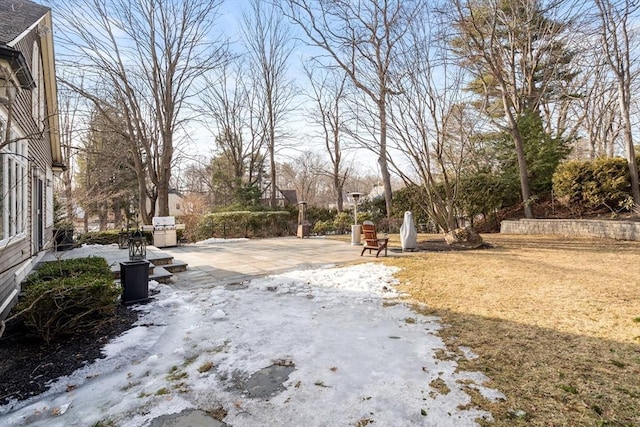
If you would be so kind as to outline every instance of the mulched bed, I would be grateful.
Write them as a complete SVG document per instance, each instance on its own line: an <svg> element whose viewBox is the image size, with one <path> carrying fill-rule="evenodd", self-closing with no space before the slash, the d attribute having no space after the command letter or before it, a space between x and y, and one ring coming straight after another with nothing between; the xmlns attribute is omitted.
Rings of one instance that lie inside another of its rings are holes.
<svg viewBox="0 0 640 427"><path fill-rule="evenodd" d="M460 246L452 246L446 243L446 241L442 238L436 238L434 239L427 239L418 241L417 244L416 252L420 252L424 251L429 252L437 252L460 251L470 250L485 249L489 249L494 247L490 243L485 242L478 248L471 248Z"/></svg>
<svg viewBox="0 0 640 427"><path fill-rule="evenodd" d="M13 400L23 400L46 391L51 381L59 377L68 375L85 365L97 359L102 358L101 348L111 339L131 328L138 316L136 312L122 305L118 305L116 315L112 320L106 322L92 334L86 334L48 345L29 337L27 332L22 325L12 322L8 323L4 335L0 340L0 405L4 405Z"/></svg>

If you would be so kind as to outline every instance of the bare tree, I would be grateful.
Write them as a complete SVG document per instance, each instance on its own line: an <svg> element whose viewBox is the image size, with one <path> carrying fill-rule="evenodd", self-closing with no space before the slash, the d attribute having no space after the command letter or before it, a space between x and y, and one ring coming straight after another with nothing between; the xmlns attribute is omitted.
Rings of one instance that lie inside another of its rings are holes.
<svg viewBox="0 0 640 427"><path fill-rule="evenodd" d="M632 65L632 53L636 47L633 45L630 18L639 18L635 14L640 10L640 6L637 2L629 0L594 0L599 12L601 24L599 31L604 58L614 75L617 86L617 96L619 109L623 125L623 136L630 173L633 200L635 204L640 204L640 189L637 166L633 141L631 114L632 92L632 83L636 76L637 70Z"/></svg>
<svg viewBox="0 0 640 427"><path fill-rule="evenodd" d="M82 115L82 110L81 99L75 92L61 88L58 92L58 99L60 123L60 141L63 152L63 156L67 161L68 165L67 169L62 172L61 177L62 191L66 213L66 218L70 221L74 220L73 188L74 166L74 160L78 152L79 140L84 126Z"/></svg>
<svg viewBox="0 0 640 427"><path fill-rule="evenodd" d="M435 22L428 22L426 16L412 28L412 39L407 47L407 66L414 71L406 76L402 82L404 92L393 99L389 108L393 146L400 154L392 159L393 168L408 186L416 189L413 195L415 201L443 232L453 238L453 231L459 227L457 209L459 204L458 195L463 162L469 153L476 120L471 120L470 113L473 109L463 97L464 72L451 59L446 57L447 50L440 46Z"/></svg>
<svg viewBox="0 0 640 427"><path fill-rule="evenodd" d="M247 71L247 62L239 58L221 68L220 72L205 78L206 84L200 98L202 103L205 126L215 135L215 151L226 159L232 167L233 176L238 185L253 185L257 183L264 165L262 129L252 129L252 125L260 121L252 121L257 93L256 87L252 87L253 80Z"/></svg>
<svg viewBox="0 0 640 427"><path fill-rule="evenodd" d="M401 93L401 89L398 85L397 63L402 61L403 54L401 41L405 38L411 24L426 3L397 0L373 0L365 2L355 2L339 0L286 0L281 7L286 15L304 32L310 44L323 50L333 62L326 66L337 66L345 72L355 87L364 94L372 104L376 122L374 134L378 137L376 143L366 145L377 154L384 187L387 216L391 215L391 201L392 197L391 178L388 165L387 140L387 108L389 97Z"/></svg>
<svg viewBox="0 0 640 427"><path fill-rule="evenodd" d="M306 150L291 161L280 165L280 176L282 181L286 181L290 189L292 185L295 189L300 201L305 201L311 204L317 204L318 195L321 183L320 177L325 166L319 154L312 151Z"/></svg>
<svg viewBox="0 0 640 427"><path fill-rule="evenodd" d="M123 210L128 221L131 215L131 208L138 201L134 190L136 178L130 155L126 155L127 151L127 140L121 136L125 132L114 127L114 123L120 123L122 129L126 128L122 117L115 111L110 112L110 117L105 117L105 112L97 111L91 117L88 131L83 136L82 146L77 154L78 162L75 179L77 199L85 212L85 229L88 224L88 214L98 215L100 231L107 228L109 214L113 212L115 228L123 225Z"/></svg>
<svg viewBox="0 0 640 427"><path fill-rule="evenodd" d="M183 188L185 192L190 193L200 194L202 195L210 193L212 187L210 174L207 170L207 165L211 161L206 159L203 163L195 162L187 165L182 173L181 188Z"/></svg>
<svg viewBox="0 0 640 427"><path fill-rule="evenodd" d="M572 122L570 134L570 138L582 144L575 147L574 154L577 158L585 157L591 159L603 156L614 156L615 141L619 140L622 133L622 125L617 100L617 86L612 79L607 66L603 60L596 42L589 45L588 51L584 50L581 56L584 62L580 66L581 73L580 78L576 79L571 104L565 111L564 117L568 122Z"/></svg>
<svg viewBox="0 0 640 427"><path fill-rule="evenodd" d="M346 81L347 77L344 73L338 74L336 70L322 69L314 66L316 62L312 62L304 66L310 89L309 96L312 100L314 105L309 114L310 120L321 127L321 137L330 160L330 169L322 172L330 178L332 183L338 212L342 212L344 203L343 196L345 182L350 172L349 168L345 168L343 158L342 132L344 128L344 103L346 99Z"/></svg>
<svg viewBox="0 0 640 427"><path fill-rule="evenodd" d="M250 60L250 66L256 86L258 101L256 105L255 116L261 127L261 135L267 148L269 158L270 178L270 206L276 206L276 194L277 169L275 157L278 143L284 137L282 128L287 120L286 114L291 110L294 93L293 82L288 78L289 60L295 46L286 22L276 7L259 0L250 0L250 10L244 12L243 32L246 46Z"/></svg>
<svg viewBox="0 0 640 427"><path fill-rule="evenodd" d="M99 111L113 110L121 112L128 127L126 134L138 178L139 208L143 221L149 222L154 213L157 199L159 215L168 215L168 193L177 132L192 118L187 115L188 103L195 94L195 82L208 70L218 67L226 53L226 43L212 36L221 0L142 0L135 2L120 0L105 2L101 0L66 0L53 2L60 18L58 22L62 29L56 33L62 38L63 49L58 51L59 67L65 69L68 74L76 73L76 78L68 78L62 82L91 101ZM147 198L151 201L151 209L147 210Z"/></svg>

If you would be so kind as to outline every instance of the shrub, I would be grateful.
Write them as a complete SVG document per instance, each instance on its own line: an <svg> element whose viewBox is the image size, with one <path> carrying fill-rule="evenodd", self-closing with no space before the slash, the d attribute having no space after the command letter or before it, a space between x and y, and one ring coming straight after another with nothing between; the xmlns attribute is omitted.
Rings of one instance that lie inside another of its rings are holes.
<svg viewBox="0 0 640 427"><path fill-rule="evenodd" d="M333 226L337 233L341 234L345 234L350 228L351 224L353 224L353 216L348 213L348 212L344 211L338 214L337 214L333 222Z"/></svg>
<svg viewBox="0 0 640 427"><path fill-rule="evenodd" d="M377 223L385 217L386 213L386 207L384 197L377 197L372 200L369 199L361 200L358 207L358 211L359 213L358 217L360 220L360 214L365 212L369 215L365 218ZM403 210L402 214L405 212Z"/></svg>
<svg viewBox="0 0 640 427"><path fill-rule="evenodd" d="M180 241L182 237L188 242L195 242L199 240L199 230L198 225L201 219L202 219L202 215L194 214L187 214L177 217L176 220L180 223L185 223L185 231L179 230L177 232L177 236Z"/></svg>
<svg viewBox="0 0 640 427"><path fill-rule="evenodd" d="M335 231L335 227L334 226L333 221L328 220L326 221L319 221L315 222L312 232L319 235L325 235Z"/></svg>
<svg viewBox="0 0 640 427"><path fill-rule="evenodd" d="M600 206L605 206L614 211L618 210L629 199L631 190L630 175L628 164L626 160L622 158L600 158L592 161L593 171L593 177L596 184L591 187L595 190L593 194L587 191L587 197L591 205L595 207Z"/></svg>
<svg viewBox="0 0 640 427"><path fill-rule="evenodd" d="M84 275L101 276L111 277L111 270L104 258L96 257L88 257L84 258L80 258L66 259L59 262L49 262L42 264L39 268L29 275L24 285L28 286L37 282L41 282L63 277L73 278Z"/></svg>
<svg viewBox="0 0 640 427"><path fill-rule="evenodd" d="M31 275L24 284L23 294L15 308L16 316L29 329L48 344L60 338L91 331L114 314L118 298L121 292L120 287L114 283L112 273L104 258L91 258L71 259L47 263Z"/></svg>
<svg viewBox="0 0 640 427"><path fill-rule="evenodd" d="M458 189L459 191L458 202L461 209L472 221L478 215L482 215L486 218L496 211L505 206L516 204L519 200L517 190L513 192L513 183L506 183L499 174L490 172L486 170L463 176L460 181Z"/></svg>
<svg viewBox="0 0 640 427"><path fill-rule="evenodd" d="M630 197L630 176L627 161L622 158L600 158L593 161L571 161L559 165L553 177L553 186L554 192L560 202L571 209L574 214L580 215L589 210L606 207L614 213L624 208Z"/></svg>
<svg viewBox="0 0 640 427"><path fill-rule="evenodd" d="M393 192L392 215L390 216L397 218L404 218L404 214L407 210L413 212L415 223L425 223L429 220L426 211L420 206L420 200L426 200L424 187L412 185L407 186ZM377 220L380 220L384 217L380 216Z"/></svg>

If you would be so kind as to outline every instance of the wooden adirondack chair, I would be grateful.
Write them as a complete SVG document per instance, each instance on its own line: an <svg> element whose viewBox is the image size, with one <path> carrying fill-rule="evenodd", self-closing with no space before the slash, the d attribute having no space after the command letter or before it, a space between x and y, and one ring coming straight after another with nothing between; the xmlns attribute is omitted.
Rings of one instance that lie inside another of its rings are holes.
<svg viewBox="0 0 640 427"><path fill-rule="evenodd" d="M376 253L376 259L382 250L385 251L384 255L387 256L387 250L388 238L378 238L376 231L375 226L372 221L364 221L362 225L362 231L364 235L364 241L365 241L361 254L361 257L367 249L370 255L375 249Z"/></svg>

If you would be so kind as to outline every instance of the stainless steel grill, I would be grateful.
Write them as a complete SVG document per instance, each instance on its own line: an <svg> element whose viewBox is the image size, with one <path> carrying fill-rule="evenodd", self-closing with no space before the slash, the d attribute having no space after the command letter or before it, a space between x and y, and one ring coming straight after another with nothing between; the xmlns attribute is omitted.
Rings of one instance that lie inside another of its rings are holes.
<svg viewBox="0 0 640 427"><path fill-rule="evenodd" d="M153 217L152 220L154 246L159 248L166 247L177 246L177 229L184 229L184 224L176 224L174 216L167 216L165 217Z"/></svg>

